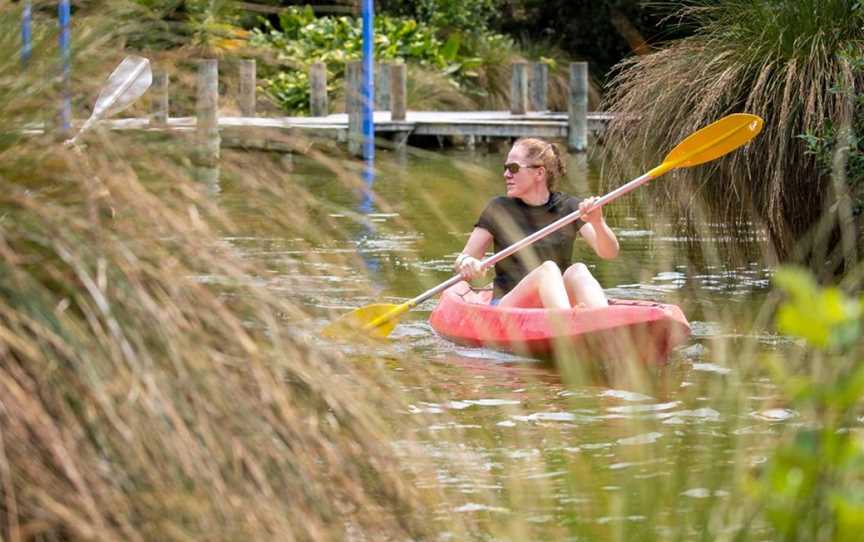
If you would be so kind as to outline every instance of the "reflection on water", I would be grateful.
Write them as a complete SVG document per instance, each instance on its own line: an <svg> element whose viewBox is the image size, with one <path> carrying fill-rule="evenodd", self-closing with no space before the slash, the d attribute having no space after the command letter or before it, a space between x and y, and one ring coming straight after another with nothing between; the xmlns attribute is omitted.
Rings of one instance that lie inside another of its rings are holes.
<svg viewBox="0 0 864 542"><path fill-rule="evenodd" d="M362 359L384 359L412 401L408 411L389 415L422 419L426 429L415 436L431 456L441 459L436 481L467 497L460 505L437 513L506 515L510 508L502 504L533 482L544 490L531 501L529 522L560 525L569 533L594 532L584 525L636 525L647 521L639 510L613 506L610 495L641 495L659 484L666 488L663 499L649 506L670 506L668 524L651 524L657 532L671 528L674 514L692 512L694 503L729 499L736 491L731 470L737 450L730 437L746 438L747 456L757 465L779 424L795 423L796 413L774 403L775 391L757 372L730 365L714 343L718 339L755 338L767 351L783 343L770 331L753 332L752 315L765 298L770 272L761 261L730 264L719 258L697 264L687 259L686 240L669 233L674 229L660 217L644 218L640 199L652 196L643 190L610 205L605 212L622 245L621 256L614 262L601 262L581 248L577 257L587 263L611 297L678 303L692 322L692 337L665 367L644 369L563 367L485 349L460 347L437 337L426 321L436 301L427 300L403 319L387 343L323 345ZM275 295L293 298L310 308L319 329L337 312L375 302L400 303L449 278L452 259L463 245L487 199L501 193L500 155L458 154L391 161L381 152L375 187L375 206L368 191L351 195L313 168L304 176L302 159L294 161L295 180L322 200L346 209L327 216L343 226L346 237L310 245L307 240L248 237L227 240L247 257L264 264L270 273L261 278ZM596 168L585 162L570 170L582 173L565 190L597 186ZM725 398L729 388L744 389L745 405L731 405ZM227 207L234 205L242 213L241 196L225 189L220 196ZM366 266L346 267L344 254L357 254ZM610 501L609 507L579 512L582 504ZM572 481L581 473L591 478L593 487L585 488ZM750 232L749 243L761 243L759 232Z"/></svg>

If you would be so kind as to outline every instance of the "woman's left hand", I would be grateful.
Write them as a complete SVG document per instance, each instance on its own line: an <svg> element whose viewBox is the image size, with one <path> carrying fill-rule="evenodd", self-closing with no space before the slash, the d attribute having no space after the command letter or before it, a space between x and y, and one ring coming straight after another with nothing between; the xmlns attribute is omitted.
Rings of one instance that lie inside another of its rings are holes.
<svg viewBox="0 0 864 542"><path fill-rule="evenodd" d="M603 219L602 207L594 207L596 202L600 198L593 196L582 200L579 205L580 217L585 223L596 224L602 223Z"/></svg>

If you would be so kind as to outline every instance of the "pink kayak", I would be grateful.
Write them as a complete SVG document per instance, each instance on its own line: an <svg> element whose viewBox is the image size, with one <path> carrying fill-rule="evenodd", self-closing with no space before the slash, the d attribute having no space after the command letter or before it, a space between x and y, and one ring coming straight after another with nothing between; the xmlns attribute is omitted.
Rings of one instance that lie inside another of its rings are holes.
<svg viewBox="0 0 864 542"><path fill-rule="evenodd" d="M607 308L554 310L546 309L500 308L490 305L492 294L489 290L473 291L467 282L459 282L443 292L439 303L430 316L431 327L441 336L460 345L483 346L508 352L539 357L550 357L557 353L573 353L581 358L601 360L637 359L647 363L664 363L672 349L686 340L691 329L681 310L674 305L645 301L611 300Z"/></svg>

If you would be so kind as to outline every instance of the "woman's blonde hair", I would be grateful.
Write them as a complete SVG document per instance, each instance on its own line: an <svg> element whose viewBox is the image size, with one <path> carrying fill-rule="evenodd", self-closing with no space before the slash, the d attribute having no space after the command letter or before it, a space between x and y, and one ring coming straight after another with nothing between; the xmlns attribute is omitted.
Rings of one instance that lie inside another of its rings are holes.
<svg viewBox="0 0 864 542"><path fill-rule="evenodd" d="M525 150L526 158L534 164L544 166L546 173L546 179L547 187L550 192L556 191L560 185L561 179L566 176L566 167L556 144L537 138L520 138L514 143L514 147L519 146Z"/></svg>

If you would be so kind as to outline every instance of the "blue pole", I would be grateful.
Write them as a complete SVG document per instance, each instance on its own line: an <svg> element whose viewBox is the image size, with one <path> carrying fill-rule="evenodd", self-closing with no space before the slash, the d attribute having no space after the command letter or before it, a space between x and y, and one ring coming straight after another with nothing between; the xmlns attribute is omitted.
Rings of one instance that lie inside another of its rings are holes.
<svg viewBox="0 0 864 542"><path fill-rule="evenodd" d="M61 130L67 135L71 128L71 111L70 84L71 68L70 64L71 60L70 45L70 23L71 13L69 0L60 0L58 8L58 15L60 32L59 35L59 43L62 66L62 80L60 119Z"/></svg>
<svg viewBox="0 0 864 542"><path fill-rule="evenodd" d="M373 40L374 18L374 0L362 0L362 37L363 41L362 48L362 98L361 125L363 138L362 149L363 157L367 164L366 176L373 175L372 168L374 164L374 122L373 117L374 111L373 107L374 93L374 61ZM371 183L371 178L365 179Z"/></svg>
<svg viewBox="0 0 864 542"><path fill-rule="evenodd" d="M32 54L32 32L31 28L32 14L31 0L25 0L22 17L21 30L22 47L21 52L21 59L22 65L26 65L28 62Z"/></svg>
<svg viewBox="0 0 864 542"><path fill-rule="evenodd" d="M360 205L360 212L367 215L373 211L374 202L372 188L374 181L374 107L374 50L373 46L374 18L374 0L362 0L361 14L362 18L362 38L361 89L361 110L362 154L365 164L363 175L365 186ZM380 260L372 254L364 254L361 250L361 254L368 269L374 272L380 269ZM374 235L374 229L370 222L366 221L364 225L364 234L368 239Z"/></svg>

